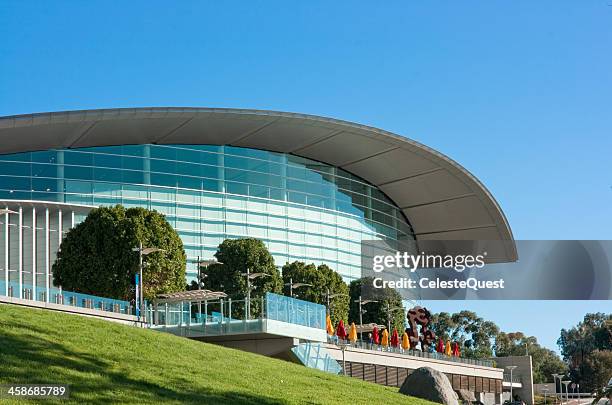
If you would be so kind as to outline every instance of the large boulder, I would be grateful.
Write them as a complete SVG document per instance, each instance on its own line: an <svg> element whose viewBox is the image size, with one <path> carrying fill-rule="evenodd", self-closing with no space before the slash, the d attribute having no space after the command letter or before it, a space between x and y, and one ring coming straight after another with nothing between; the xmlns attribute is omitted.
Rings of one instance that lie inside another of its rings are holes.
<svg viewBox="0 0 612 405"><path fill-rule="evenodd" d="M457 392L459 399L465 403L465 402L470 403L476 402L477 400L475 396L474 392L465 389L461 389L457 391Z"/></svg>
<svg viewBox="0 0 612 405"><path fill-rule="evenodd" d="M399 390L400 393L420 398L447 405L458 405L458 399L457 395L453 390L450 382L446 375L441 372L428 367L421 367L407 376Z"/></svg>

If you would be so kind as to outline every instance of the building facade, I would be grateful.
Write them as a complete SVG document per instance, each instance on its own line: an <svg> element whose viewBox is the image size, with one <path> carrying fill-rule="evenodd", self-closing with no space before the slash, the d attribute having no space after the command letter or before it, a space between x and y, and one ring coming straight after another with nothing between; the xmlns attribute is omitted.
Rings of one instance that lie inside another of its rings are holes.
<svg viewBox="0 0 612 405"><path fill-rule="evenodd" d="M198 259L210 259L223 239L253 237L265 241L278 266L296 260L330 265L348 281L361 277L361 242L381 239L394 249L403 249L418 240L443 239L506 240L512 242L500 259L507 261L516 259L511 231L496 201L474 177L448 158L420 144L374 128L314 116L245 110L189 109L132 109L128 110L98 110L26 115L0 118L0 201L0 294L46 301L52 291L52 266L63 236L95 207L122 204L127 207L144 207L162 212L181 237L188 257L188 279L195 277Z"/></svg>

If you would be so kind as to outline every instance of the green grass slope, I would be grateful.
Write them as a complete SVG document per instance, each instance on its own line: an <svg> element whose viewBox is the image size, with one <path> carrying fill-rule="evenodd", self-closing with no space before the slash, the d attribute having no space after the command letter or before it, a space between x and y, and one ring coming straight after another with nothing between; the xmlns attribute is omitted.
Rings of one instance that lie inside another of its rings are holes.
<svg viewBox="0 0 612 405"><path fill-rule="evenodd" d="M386 403L424 405L432 403L398 394L395 389L313 370L296 364L181 338L160 332L151 331L94 319L48 311L0 305L0 384L15 383L65 383L71 386L71 402L80 403L200 403L263 404L316 403L325 404Z"/></svg>

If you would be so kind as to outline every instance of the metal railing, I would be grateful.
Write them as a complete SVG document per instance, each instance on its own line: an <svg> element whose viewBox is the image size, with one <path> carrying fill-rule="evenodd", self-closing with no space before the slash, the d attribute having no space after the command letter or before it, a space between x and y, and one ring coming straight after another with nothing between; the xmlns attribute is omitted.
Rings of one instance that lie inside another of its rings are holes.
<svg viewBox="0 0 612 405"><path fill-rule="evenodd" d="M505 382L518 383L522 383L521 377L513 373L511 377L511 375L510 373L504 372L503 375L503 381Z"/></svg>
<svg viewBox="0 0 612 405"><path fill-rule="evenodd" d="M387 353L395 353L409 356L441 360L487 367L495 367L494 362L490 360L479 360L453 356L447 356L447 355L435 352L426 352L419 350L409 349L405 350L400 347L394 347L390 346L384 347L381 344L377 345L366 341L358 340L354 343L343 341L335 336L328 336L328 343L336 345L341 342L348 342L350 347Z"/></svg>
<svg viewBox="0 0 612 405"><path fill-rule="evenodd" d="M149 304L145 313L146 321L151 328L188 328L209 335L251 332L261 331L263 320L272 320L319 329L324 329L325 323L325 306L272 293L267 293L264 297L252 299L250 303L250 317L246 300L218 299L213 300L193 301L165 302Z"/></svg>
<svg viewBox="0 0 612 405"><path fill-rule="evenodd" d="M134 307L127 301L101 297L88 294L78 293L64 290L54 287L49 288L49 293L47 298L47 289L43 286L37 286L36 290L32 284L21 284L21 298L19 292L19 282L8 281L8 295L6 282L3 279L0 283L0 296L5 296L39 302L45 302L76 307L130 315L134 314Z"/></svg>

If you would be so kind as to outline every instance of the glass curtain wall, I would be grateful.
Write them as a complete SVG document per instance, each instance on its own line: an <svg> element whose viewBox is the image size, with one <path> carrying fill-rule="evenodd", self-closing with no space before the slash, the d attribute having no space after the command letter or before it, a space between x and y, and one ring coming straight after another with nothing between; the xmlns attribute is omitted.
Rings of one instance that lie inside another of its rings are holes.
<svg viewBox="0 0 612 405"><path fill-rule="evenodd" d="M392 247L415 239L412 230L402 213L380 190L346 171L315 161L291 155L237 147L202 145L127 145L117 146L43 151L0 155L0 200L51 201L76 205L99 206L119 204L144 207L161 211L180 234L188 257L188 275L195 276L197 258L210 259L225 238L255 237L264 241L273 255L278 266L296 260L327 264L349 280L360 277L361 263L361 241L366 240L385 240Z"/></svg>

